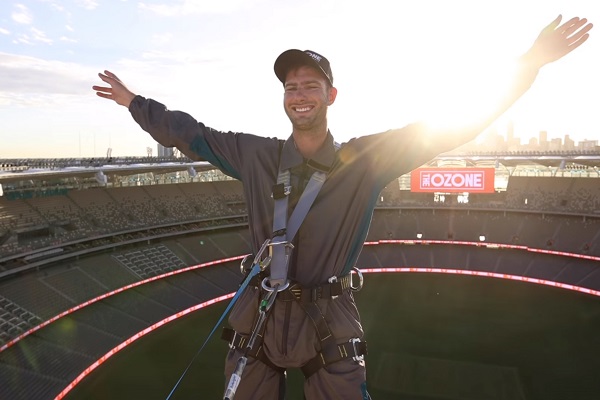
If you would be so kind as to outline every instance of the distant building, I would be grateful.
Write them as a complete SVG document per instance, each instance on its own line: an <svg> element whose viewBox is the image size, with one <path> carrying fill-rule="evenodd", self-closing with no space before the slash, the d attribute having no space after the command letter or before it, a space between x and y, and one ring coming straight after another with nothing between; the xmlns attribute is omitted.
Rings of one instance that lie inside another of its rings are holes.
<svg viewBox="0 0 600 400"><path fill-rule="evenodd" d="M566 150L574 150L575 148L575 142L570 137L570 135L565 135L563 145L563 149Z"/></svg>
<svg viewBox="0 0 600 400"><path fill-rule="evenodd" d="M582 150L595 150L598 146L598 140L584 140L579 142L579 149Z"/></svg>
<svg viewBox="0 0 600 400"><path fill-rule="evenodd" d="M528 143L528 147L532 149L537 149L539 146L538 139L534 137L531 137Z"/></svg>
<svg viewBox="0 0 600 400"><path fill-rule="evenodd" d="M539 134L539 144L540 150L547 150L549 146L548 139L548 132L546 131L540 131Z"/></svg>
<svg viewBox="0 0 600 400"><path fill-rule="evenodd" d="M507 138L506 145L509 151L516 151L520 149L521 147L521 142L520 138L516 137L515 138L514 124L512 121L508 123L507 130Z"/></svg>
<svg viewBox="0 0 600 400"><path fill-rule="evenodd" d="M558 138L555 138L550 141L550 142L547 149L552 151L561 150L562 148L562 139Z"/></svg>
<svg viewBox="0 0 600 400"><path fill-rule="evenodd" d="M172 147L167 147L163 146L160 144L158 144L157 147L157 156L160 157L173 157L174 154L173 149Z"/></svg>

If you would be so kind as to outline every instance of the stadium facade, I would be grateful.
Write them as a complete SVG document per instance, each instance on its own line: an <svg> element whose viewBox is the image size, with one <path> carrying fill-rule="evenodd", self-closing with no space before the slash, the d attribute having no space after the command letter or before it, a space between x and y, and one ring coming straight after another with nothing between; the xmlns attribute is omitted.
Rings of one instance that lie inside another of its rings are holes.
<svg viewBox="0 0 600 400"><path fill-rule="evenodd" d="M221 174L206 163L168 156L139 158L0 160L0 362L1 398L55 398L95 362L136 335L177 314L234 292L240 280L239 259L249 252L248 221L240 183ZM600 295L600 151L521 152L448 154L438 157L426 166L439 168L484 167L495 169L495 193L411 193L409 174L389 185L381 194L366 244L357 267L374 272L395 268L508 278L556 286L590 295Z"/></svg>

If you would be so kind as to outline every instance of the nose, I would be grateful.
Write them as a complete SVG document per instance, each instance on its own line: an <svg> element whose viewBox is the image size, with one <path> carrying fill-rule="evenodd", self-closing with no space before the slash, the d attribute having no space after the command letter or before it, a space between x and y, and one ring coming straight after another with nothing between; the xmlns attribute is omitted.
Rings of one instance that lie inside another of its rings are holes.
<svg viewBox="0 0 600 400"><path fill-rule="evenodd" d="M295 101L299 101L302 102L307 98L306 93L306 91L302 89L297 89L297 90L293 92L293 97L292 97Z"/></svg>

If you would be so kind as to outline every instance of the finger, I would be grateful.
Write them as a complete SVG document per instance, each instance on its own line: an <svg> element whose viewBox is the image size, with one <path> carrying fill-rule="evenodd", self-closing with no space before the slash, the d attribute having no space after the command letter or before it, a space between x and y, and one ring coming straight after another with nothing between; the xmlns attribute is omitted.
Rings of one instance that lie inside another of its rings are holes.
<svg viewBox="0 0 600 400"><path fill-rule="evenodd" d="M577 31L578 30L587 23L587 19L584 18L566 28L563 33L567 36L570 36L572 33Z"/></svg>
<svg viewBox="0 0 600 400"><path fill-rule="evenodd" d="M581 22L581 21L578 17L574 17L569 20L556 29L558 31L562 33L565 33L568 29L577 24Z"/></svg>
<svg viewBox="0 0 600 400"><path fill-rule="evenodd" d="M104 70L105 74L114 79L118 81L120 81L118 77L113 73L107 70Z"/></svg>
<svg viewBox="0 0 600 400"><path fill-rule="evenodd" d="M106 92L112 93L112 88L108 87L103 87L95 85L91 87L93 88L92 89L97 91Z"/></svg>
<svg viewBox="0 0 600 400"><path fill-rule="evenodd" d="M577 39L582 36L586 34L593 28L593 24L589 23L580 30L576 32L571 34L571 36L569 36L569 39L573 38Z"/></svg>
<svg viewBox="0 0 600 400"><path fill-rule="evenodd" d="M103 81L112 85L114 80L110 77L102 73L98 73L99 78Z"/></svg>
<svg viewBox="0 0 600 400"><path fill-rule="evenodd" d="M95 93L100 97L112 100L113 98L112 99L112 94L110 94L104 93L100 92Z"/></svg>
<svg viewBox="0 0 600 400"><path fill-rule="evenodd" d="M589 38L589 34L585 34L585 35L575 42L571 44L569 44L568 48L568 52L570 52L574 50L583 44Z"/></svg>
<svg viewBox="0 0 600 400"><path fill-rule="evenodd" d="M552 21L549 25L544 28L543 31L551 31L555 30L558 25L559 25L561 20L562 20L562 15L559 14L556 19Z"/></svg>

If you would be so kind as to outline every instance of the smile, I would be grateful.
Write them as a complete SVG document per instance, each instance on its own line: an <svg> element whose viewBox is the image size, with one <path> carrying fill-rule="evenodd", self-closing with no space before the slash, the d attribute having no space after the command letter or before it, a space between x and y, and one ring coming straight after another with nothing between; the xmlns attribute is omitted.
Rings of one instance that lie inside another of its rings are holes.
<svg viewBox="0 0 600 400"><path fill-rule="evenodd" d="M298 107L294 108L296 112L306 112L311 110L312 108L313 107L305 106L303 107Z"/></svg>

